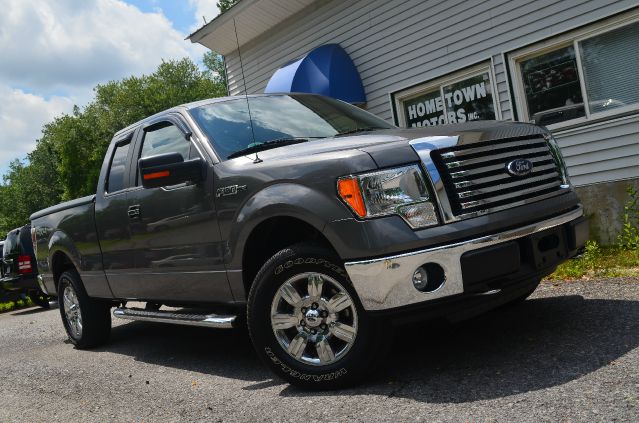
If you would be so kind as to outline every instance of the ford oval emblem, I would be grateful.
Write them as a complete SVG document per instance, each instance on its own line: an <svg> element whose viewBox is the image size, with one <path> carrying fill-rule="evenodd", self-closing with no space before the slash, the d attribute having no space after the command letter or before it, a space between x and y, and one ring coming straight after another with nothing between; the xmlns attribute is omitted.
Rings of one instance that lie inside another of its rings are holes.
<svg viewBox="0 0 639 423"><path fill-rule="evenodd" d="M530 160L524 159L516 159L506 164L506 169L509 174L513 176L525 176L531 173L533 169L533 164Z"/></svg>

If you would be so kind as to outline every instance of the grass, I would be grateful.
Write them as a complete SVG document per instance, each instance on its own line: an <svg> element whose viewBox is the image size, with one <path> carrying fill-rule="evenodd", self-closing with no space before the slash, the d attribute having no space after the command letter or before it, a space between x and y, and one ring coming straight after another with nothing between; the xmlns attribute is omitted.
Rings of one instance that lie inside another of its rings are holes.
<svg viewBox="0 0 639 423"><path fill-rule="evenodd" d="M617 246L603 247L593 241L588 241L585 253L579 258L570 260L560 265L555 272L545 279L553 281L581 279L620 277L639 277L639 250L632 250Z"/></svg>
<svg viewBox="0 0 639 423"><path fill-rule="evenodd" d="M24 300L20 299L16 301L12 301L0 302L0 313L8 312L15 310L34 306L33 302L28 298Z"/></svg>

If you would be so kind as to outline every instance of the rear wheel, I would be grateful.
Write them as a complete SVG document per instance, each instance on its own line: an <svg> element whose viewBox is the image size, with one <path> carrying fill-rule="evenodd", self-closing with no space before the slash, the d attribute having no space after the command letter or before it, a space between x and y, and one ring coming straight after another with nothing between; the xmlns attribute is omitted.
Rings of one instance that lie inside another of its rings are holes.
<svg viewBox="0 0 639 423"><path fill-rule="evenodd" d="M90 298L86 293L79 275L74 269L63 273L60 277L58 287L59 307L63 323L70 340L77 348L84 349L98 346L108 342L111 326L110 305L102 301Z"/></svg>
<svg viewBox="0 0 639 423"><path fill-rule="evenodd" d="M248 310L248 325L253 344L258 354L277 375L291 383L309 389L334 389L354 384L372 373L392 341L392 327L368 316L362 307L340 262L327 249L307 244L297 244L279 252L266 263L257 275L249 295Z"/></svg>

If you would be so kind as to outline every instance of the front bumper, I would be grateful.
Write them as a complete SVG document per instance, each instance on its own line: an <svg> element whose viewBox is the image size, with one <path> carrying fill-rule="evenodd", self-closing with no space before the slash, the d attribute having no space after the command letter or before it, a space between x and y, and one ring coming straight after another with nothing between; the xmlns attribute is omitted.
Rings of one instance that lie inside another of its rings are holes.
<svg viewBox="0 0 639 423"><path fill-rule="evenodd" d="M345 267L364 308L371 311L388 310L442 298L461 295L469 292L480 293L492 290L491 281L500 279L510 279L516 274L520 278L552 272L557 264L573 255L584 245L588 235L587 223L583 217L583 208L579 206L572 211L529 225L495 234L437 247L396 255L368 260L347 262ZM435 263L443 269L445 278L442 286L431 292L421 292L414 287L412 281L415 269L428 263ZM558 245L551 245L543 251L538 251L537 237L556 227Z"/></svg>

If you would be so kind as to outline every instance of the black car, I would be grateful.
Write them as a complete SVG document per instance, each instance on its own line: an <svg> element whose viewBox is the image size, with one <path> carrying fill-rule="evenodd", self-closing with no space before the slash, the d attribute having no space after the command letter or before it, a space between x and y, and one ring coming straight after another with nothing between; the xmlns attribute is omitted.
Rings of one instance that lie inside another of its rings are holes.
<svg viewBox="0 0 639 423"><path fill-rule="evenodd" d="M27 296L36 304L44 308L49 308L49 296L45 295L39 287L37 280L37 270L33 246L31 238L31 225L29 224L22 227L14 229L8 233L2 247L2 256L0 259L0 271L1 275L0 284L7 297L14 298Z"/></svg>

